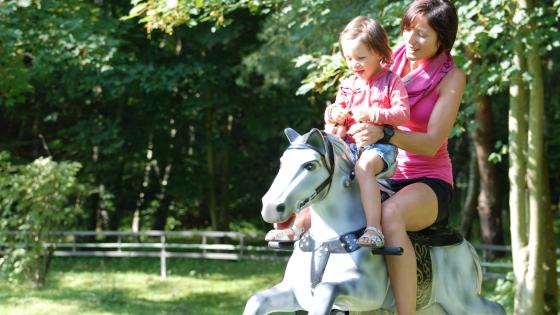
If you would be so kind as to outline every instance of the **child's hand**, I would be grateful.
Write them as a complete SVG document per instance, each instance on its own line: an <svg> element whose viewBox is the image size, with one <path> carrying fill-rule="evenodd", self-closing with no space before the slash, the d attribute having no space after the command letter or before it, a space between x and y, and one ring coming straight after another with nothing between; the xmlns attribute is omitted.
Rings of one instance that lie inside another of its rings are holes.
<svg viewBox="0 0 560 315"><path fill-rule="evenodd" d="M366 106L361 106L357 107L352 110L352 114L355 121L359 122L366 121L370 121L371 119L369 115L369 108Z"/></svg>
<svg viewBox="0 0 560 315"><path fill-rule="evenodd" d="M340 106L335 106L332 108L331 115L331 119L335 122L339 124L344 124L348 113L345 109Z"/></svg>
<svg viewBox="0 0 560 315"><path fill-rule="evenodd" d="M345 126L336 126L333 124L325 124L325 131L328 133L335 135L344 140L346 137L346 130L347 130Z"/></svg>

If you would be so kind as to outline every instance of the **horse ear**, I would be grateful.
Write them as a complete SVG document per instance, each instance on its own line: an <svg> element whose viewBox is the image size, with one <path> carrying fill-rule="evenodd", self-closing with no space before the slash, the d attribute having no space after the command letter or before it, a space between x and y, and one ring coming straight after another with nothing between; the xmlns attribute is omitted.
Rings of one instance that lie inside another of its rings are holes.
<svg viewBox="0 0 560 315"><path fill-rule="evenodd" d="M325 145L321 131L315 128L314 128L307 134L307 138L306 143L316 148L321 154L326 155L326 150Z"/></svg>
<svg viewBox="0 0 560 315"><path fill-rule="evenodd" d="M290 128L286 128L285 130L284 128L284 132L286 136L290 142L291 144L296 138L300 137L300 133L299 135L294 129Z"/></svg>

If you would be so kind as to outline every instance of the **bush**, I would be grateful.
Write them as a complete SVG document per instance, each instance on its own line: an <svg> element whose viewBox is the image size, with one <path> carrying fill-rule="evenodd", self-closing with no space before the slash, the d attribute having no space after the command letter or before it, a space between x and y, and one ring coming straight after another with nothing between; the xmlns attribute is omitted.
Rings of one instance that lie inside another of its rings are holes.
<svg viewBox="0 0 560 315"><path fill-rule="evenodd" d="M38 286L43 285L45 280L51 258L57 242L61 239L61 235L53 232L65 230L71 226L80 214L80 196L84 189L77 181L76 176L82 165L75 162L56 162L48 158L40 158L27 165L13 165L10 161L10 155L4 152L0 152L0 242L4 256L0 258L0 272L3 277L11 279L18 275L22 275Z"/></svg>
<svg viewBox="0 0 560 315"><path fill-rule="evenodd" d="M491 299L501 304L504 308L507 314L512 314L514 306L515 286L515 281L513 272L508 272L506 278L498 280L496 284L494 295Z"/></svg>

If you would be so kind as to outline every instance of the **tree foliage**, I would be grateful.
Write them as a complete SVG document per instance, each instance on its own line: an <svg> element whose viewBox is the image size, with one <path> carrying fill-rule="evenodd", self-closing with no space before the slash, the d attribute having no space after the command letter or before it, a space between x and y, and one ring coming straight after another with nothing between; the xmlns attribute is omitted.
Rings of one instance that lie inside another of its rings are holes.
<svg viewBox="0 0 560 315"><path fill-rule="evenodd" d="M77 181L76 176L81 166L74 162L65 162L57 163L48 158L39 158L29 164L23 165L15 165L11 163L9 156L6 152L0 152L0 242L3 246L3 255L0 259L0 270L4 278L10 278L15 275L22 274L37 285L42 285L46 277L51 257L57 242L62 237L51 233L73 227L82 211L81 204L84 188Z"/></svg>

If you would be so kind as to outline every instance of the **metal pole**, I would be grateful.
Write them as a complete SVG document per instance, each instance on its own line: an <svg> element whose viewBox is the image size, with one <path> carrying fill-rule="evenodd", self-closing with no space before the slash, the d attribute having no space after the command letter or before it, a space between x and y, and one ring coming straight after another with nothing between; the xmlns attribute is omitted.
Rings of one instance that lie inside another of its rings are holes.
<svg viewBox="0 0 560 315"><path fill-rule="evenodd" d="M166 241L165 234L162 234L160 237L161 246L160 257L160 278L162 279L166 279L166 258L165 243Z"/></svg>

